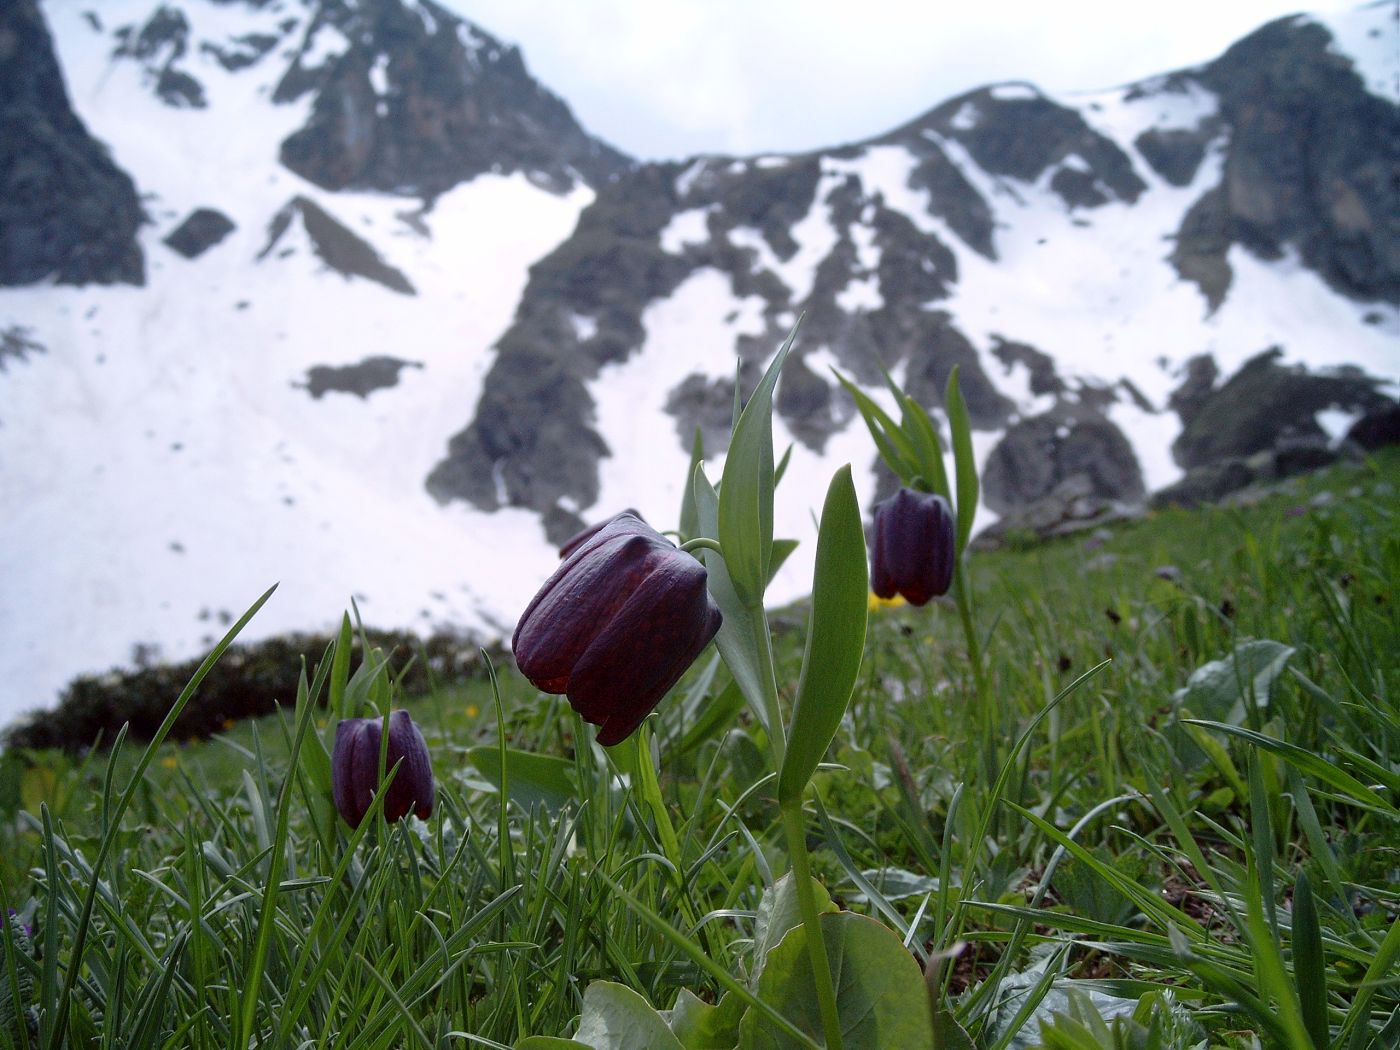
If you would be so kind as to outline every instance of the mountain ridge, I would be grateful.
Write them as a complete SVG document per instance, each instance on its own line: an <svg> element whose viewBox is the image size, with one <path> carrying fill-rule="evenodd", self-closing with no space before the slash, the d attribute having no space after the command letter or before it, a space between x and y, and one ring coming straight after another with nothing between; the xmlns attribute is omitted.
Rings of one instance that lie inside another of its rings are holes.
<svg viewBox="0 0 1400 1050"><path fill-rule="evenodd" d="M0 714L45 702L74 674L129 662L137 642L189 656L273 579L284 583L249 637L328 625L352 595L369 623L502 637L553 561L552 545L585 521L631 505L662 525L674 514L695 427L720 454L738 377L746 385L804 311L796 353L778 389L777 440L794 448L778 528L810 540L805 494L821 491L836 463L855 462L863 504L884 490L865 434L829 372L833 365L882 396L881 364L934 410L949 370L959 365L987 478L984 522L1067 496L1097 506L1134 502L1183 478L1170 450L1193 412L1269 346L1284 347L1258 374L1270 390L1348 364L1370 372L1330 388L1301 436L1328 453L1355 418L1394 401L1396 237L1384 174L1397 148L1388 131L1370 145L1354 129L1397 119L1373 49L1354 67L1333 42L1395 29L1377 7L1334 21L1326 43L1303 20L1283 20L1272 48L1299 49L1320 82L1344 93L1323 193L1261 214L1257 204L1282 192L1267 141L1232 153L1230 106L1202 66L1105 92L1055 99L1024 83L978 88L862 142L798 155L639 163L559 119L568 106L529 78L518 52L430 1L113 0L95 13L55 0L44 4L75 116L135 180L145 220L130 236L145 260L144 285L66 287L47 279L1 290L0 397L0 634ZM775 585L778 599L805 588L804 550ZM1266 95L1290 59L1246 64ZM1248 102L1264 126L1287 114Z"/></svg>

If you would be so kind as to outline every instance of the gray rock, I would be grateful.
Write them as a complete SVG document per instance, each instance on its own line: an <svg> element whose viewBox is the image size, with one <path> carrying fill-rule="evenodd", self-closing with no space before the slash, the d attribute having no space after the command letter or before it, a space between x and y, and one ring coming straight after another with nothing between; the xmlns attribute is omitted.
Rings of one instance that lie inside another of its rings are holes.
<svg viewBox="0 0 1400 1050"><path fill-rule="evenodd" d="M211 208L198 208L189 214L177 228L164 238L164 243L186 258L194 259L221 241L235 229L235 224L223 213Z"/></svg>
<svg viewBox="0 0 1400 1050"><path fill-rule="evenodd" d="M311 34L276 90L277 101L291 101L310 91L316 95L308 123L285 140L280 148L283 165L326 189L369 189L433 198L458 183L487 172L523 172L554 191L567 193L580 179L597 188L630 166L630 158L583 131L564 102L538 84L528 73L519 52L439 6L425 2L433 17L428 21L399 0L368 0L356 5L325 4L316 16L352 42L348 50L321 66L308 68ZM378 95L370 78L371 67L386 58L387 93Z"/></svg>
<svg viewBox="0 0 1400 1050"><path fill-rule="evenodd" d="M1135 503L1144 497L1142 473L1130 444L1113 423L1097 413L1077 414L1063 405L1050 412L1012 424L987 459L982 478L983 497L988 507L1002 515L1021 512L1058 492L1064 496L1066 483L1073 481L1075 493L1098 500Z"/></svg>
<svg viewBox="0 0 1400 1050"><path fill-rule="evenodd" d="M136 234L145 218L131 178L118 168L72 110L50 36L35 0L13 0L0 6L0 285L24 285L51 278L65 284L144 284L144 259Z"/></svg>
<svg viewBox="0 0 1400 1050"><path fill-rule="evenodd" d="M327 392L340 392L354 395L363 400L377 390L391 388L397 385L400 373L406 368L422 368L423 364L385 355L375 355L352 365L338 366L316 365L307 371L304 387L313 399L320 400Z"/></svg>
<svg viewBox="0 0 1400 1050"><path fill-rule="evenodd" d="M1332 407L1350 411L1380 409L1390 400L1377 391L1378 381L1355 369L1341 369L1326 373L1312 373L1303 368L1280 365L1281 351L1275 347L1250 359L1225 384L1193 402L1172 449L1176 462L1187 469L1273 450L1282 438L1319 438L1325 436L1316 421L1316 412Z"/></svg>
<svg viewBox="0 0 1400 1050"><path fill-rule="evenodd" d="M1278 258L1287 245L1336 290L1362 300L1400 300L1400 192L1393 173L1400 167L1400 106L1370 93L1348 59L1333 50L1329 32L1316 23L1286 17L1267 25L1238 42L1200 73L1201 83L1219 96L1219 117L1229 131L1222 181L1199 200L1183 221L1172 260L1183 278L1197 283L1213 309L1221 301L1230 281L1228 247L1238 243L1266 259Z"/></svg>
<svg viewBox="0 0 1400 1050"><path fill-rule="evenodd" d="M403 273L385 262L371 245L355 234L309 198L296 196L279 211L270 223L268 241L257 257L260 262L270 256L282 241L294 220L299 218L317 256L331 269L347 277L360 277L376 282L393 291L407 295L415 295L416 291Z"/></svg>
<svg viewBox="0 0 1400 1050"><path fill-rule="evenodd" d="M1367 412L1352 425L1346 436L1347 440L1365 450L1372 451L1388 445L1400 443L1400 403L1391 401Z"/></svg>

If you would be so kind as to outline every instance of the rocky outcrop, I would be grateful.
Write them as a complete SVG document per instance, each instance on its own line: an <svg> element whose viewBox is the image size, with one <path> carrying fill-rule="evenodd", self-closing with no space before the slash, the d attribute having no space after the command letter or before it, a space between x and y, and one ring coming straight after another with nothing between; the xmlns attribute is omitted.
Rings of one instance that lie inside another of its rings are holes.
<svg viewBox="0 0 1400 1050"><path fill-rule="evenodd" d="M309 198L297 196L277 212L270 224L267 243L257 257L260 262L274 254L279 257L296 249L284 244L284 240L295 221L303 229L316 256L329 268L347 278L358 277L373 281L399 294L416 295L415 289L401 271L385 262L376 250Z"/></svg>
<svg viewBox="0 0 1400 1050"><path fill-rule="evenodd" d="M1334 50L1328 30L1305 20L1289 18L1271 23L1240 41L1200 73L1201 83L1219 97L1219 117L1230 132L1221 183L1202 196L1183 221L1172 259L1182 277L1198 284L1213 310L1223 300L1232 276L1226 255L1236 243L1270 260L1290 250L1340 292L1361 300L1400 301L1400 187L1394 174L1400 169L1400 107L1369 92L1349 60Z"/></svg>
<svg viewBox="0 0 1400 1050"><path fill-rule="evenodd" d="M1048 497L1109 501L1130 504L1142 501L1145 491L1140 467L1128 441L1111 421L1094 411L1061 403L1052 411L1012 424L989 455L983 470L982 487L984 501L991 510L1003 515L1026 510Z"/></svg>
<svg viewBox="0 0 1400 1050"><path fill-rule="evenodd" d="M537 83L526 70L520 52L428 0L410 6L395 0L366 0L356 5L338 1L323 4L307 29L298 54L277 89L276 100L287 102L314 91L315 100L309 122L282 142L281 159L287 167L325 189L357 188L432 197L479 174L523 172L540 184L564 193L580 180L597 187L628 167L629 159L580 128L566 104ZM326 58L328 38L340 47Z"/></svg>
<svg viewBox="0 0 1400 1050"><path fill-rule="evenodd" d="M779 346L800 311L804 316L800 337L777 391L776 409L796 439L819 451L832 432L849 423L854 409L826 369L811 367L805 355L823 349L865 384L881 383L881 368L902 365L912 395L936 409L953 366L960 366L962 388L974 427L1000 428L1012 407L984 373L976 349L946 313L929 305L947 296L958 272L955 255L936 235L920 229L840 162L860 155L854 146L826 164L819 154L745 161L710 157L691 165L643 165L602 188L570 239L534 267L513 326L501 340L474 419L450 441L447 455L427 480L438 499L463 498L486 510L508 505L532 508L571 527L577 522L566 506L586 507L596 498L598 461L610 451L593 427L593 405L587 386L607 364L625 361L644 345L644 312L700 271L721 273L736 300L759 300L760 325L735 334L731 351L740 362L739 381L750 390L762 363ZM671 391L666 405L676 419L676 442L687 449L698 425L711 451L723 450L733 405L733 382L695 374ZM803 248L794 231L813 212L828 215L834 240L809 273L795 279L783 266ZM682 215L692 218L684 235L670 227Z"/></svg>
<svg viewBox="0 0 1400 1050"><path fill-rule="evenodd" d="M165 244L187 259L194 259L220 242L235 229L235 224L223 213L211 208L199 208L191 212L181 224L163 239Z"/></svg>
<svg viewBox="0 0 1400 1050"><path fill-rule="evenodd" d="M120 42L113 57L133 59L144 67L148 81L158 97L173 108L205 108L207 104L202 83L179 66L190 49L190 25L183 11L176 7L162 5L157 7L141 28L123 27L116 31Z"/></svg>
<svg viewBox="0 0 1400 1050"><path fill-rule="evenodd" d="M1053 170L1050 186L1070 207L1096 207L1113 199L1133 203L1147 187L1133 169L1131 160L1114 142L1093 130L1078 112L1051 101L1030 85L1003 84L977 90L946 102L915 123L924 132L958 141L984 171L1032 183Z"/></svg>
<svg viewBox="0 0 1400 1050"><path fill-rule="evenodd" d="M352 365L334 366L318 365L308 369L303 386L314 400L320 400L327 392L339 392L353 395L365 401L376 390L392 388L397 385L400 373L406 368L422 369L423 364L386 355L374 355Z"/></svg>
<svg viewBox="0 0 1400 1050"><path fill-rule="evenodd" d="M13 0L0 6L0 285L23 285L50 278L66 284L144 283L144 262L136 231L145 218L131 179L119 168L73 112L48 31L35 0Z"/></svg>
<svg viewBox="0 0 1400 1050"><path fill-rule="evenodd" d="M1346 368L1327 373L1313 373L1300 366L1281 365L1282 351L1275 347L1249 360L1223 385L1198 398L1182 416L1183 430L1171 446L1176 463L1187 469L1210 465L1275 449L1285 439L1326 439L1326 435L1315 418L1318 412L1331 408L1360 413L1383 407L1390 402L1377 388L1379 382L1356 369Z"/></svg>

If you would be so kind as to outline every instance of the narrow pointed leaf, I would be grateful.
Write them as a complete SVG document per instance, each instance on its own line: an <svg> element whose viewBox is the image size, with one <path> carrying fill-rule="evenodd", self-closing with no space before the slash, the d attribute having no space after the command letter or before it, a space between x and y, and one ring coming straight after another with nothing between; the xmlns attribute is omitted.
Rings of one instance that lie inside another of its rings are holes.
<svg viewBox="0 0 1400 1050"><path fill-rule="evenodd" d="M958 366L954 366L949 377L945 394L945 404L951 433L956 479L956 507L958 523L958 554L962 553L971 534L979 496L979 484L972 444L970 419L958 382Z"/></svg>
<svg viewBox="0 0 1400 1050"><path fill-rule="evenodd" d="M744 604L752 607L761 603L766 584L772 545L774 469L771 419L774 389L796 333L795 328L772 362L736 423L725 460L719 497L718 534L734 590Z"/></svg>
<svg viewBox="0 0 1400 1050"><path fill-rule="evenodd" d="M862 660L866 630L868 579L864 537L850 466L839 469L831 483L823 510L816 554L810 623L787 751L777 787L780 803L798 800L835 734L849 702Z"/></svg>
<svg viewBox="0 0 1400 1050"><path fill-rule="evenodd" d="M904 484L911 484L918 471L918 460L913 446L908 436L890 415L851 381L833 369L833 374L852 397L876 445L881 458Z"/></svg>
<svg viewBox="0 0 1400 1050"><path fill-rule="evenodd" d="M954 497L949 485L940 439L931 419L925 409L912 397L903 394L901 401L904 413L903 428L914 446L920 465L919 473L932 488L933 492L944 497L952 505Z"/></svg>
<svg viewBox="0 0 1400 1050"><path fill-rule="evenodd" d="M1327 981L1319 918L1307 873L1300 871L1295 884L1293 902L1292 933L1294 980L1300 1002L1304 1025L1315 1046L1320 1050L1330 1045L1327 1011Z"/></svg>
<svg viewBox="0 0 1400 1050"><path fill-rule="evenodd" d="M695 431L683 492L678 527L683 543L700 535L698 518L695 504L693 480L698 467L705 457L702 431L698 426Z"/></svg>

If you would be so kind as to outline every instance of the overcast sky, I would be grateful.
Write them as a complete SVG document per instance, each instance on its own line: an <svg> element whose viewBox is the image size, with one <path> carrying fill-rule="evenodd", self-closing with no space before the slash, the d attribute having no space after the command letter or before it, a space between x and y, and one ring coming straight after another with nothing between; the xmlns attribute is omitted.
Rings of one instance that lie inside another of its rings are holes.
<svg viewBox="0 0 1400 1050"><path fill-rule="evenodd" d="M1023 78L1054 94L1108 87L1209 60L1259 24L1300 10L1341 11L1358 5L1332 0L962 0L441 0L498 37L520 46L532 74L565 99L588 130L641 159L670 159L708 152L744 154L812 149L870 137L904 122L952 96L989 82Z"/></svg>

